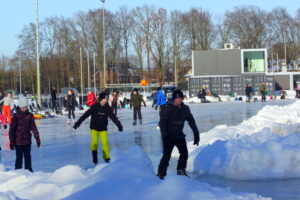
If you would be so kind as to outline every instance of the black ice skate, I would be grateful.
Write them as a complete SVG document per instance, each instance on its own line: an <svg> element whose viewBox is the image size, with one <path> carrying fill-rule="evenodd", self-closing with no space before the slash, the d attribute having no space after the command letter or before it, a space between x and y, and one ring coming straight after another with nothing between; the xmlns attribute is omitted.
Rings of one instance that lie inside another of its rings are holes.
<svg viewBox="0 0 300 200"><path fill-rule="evenodd" d="M139 119L140 126L142 123L142 119Z"/></svg>
<svg viewBox="0 0 300 200"><path fill-rule="evenodd" d="M191 177L187 174L185 169L182 170L177 170L177 175L186 176L189 178Z"/></svg>
<svg viewBox="0 0 300 200"><path fill-rule="evenodd" d="M134 126L138 123L137 122L135 119L133 122L133 126Z"/></svg>
<svg viewBox="0 0 300 200"><path fill-rule="evenodd" d="M110 161L110 158L106 158L105 161L107 163L111 162Z"/></svg>

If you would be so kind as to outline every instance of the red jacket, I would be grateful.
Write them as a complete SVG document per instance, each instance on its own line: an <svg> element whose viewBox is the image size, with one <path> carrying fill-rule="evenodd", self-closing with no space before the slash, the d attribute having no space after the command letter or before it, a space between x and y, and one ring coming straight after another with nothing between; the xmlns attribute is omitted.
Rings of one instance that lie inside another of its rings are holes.
<svg viewBox="0 0 300 200"><path fill-rule="evenodd" d="M87 97L86 105L91 106L95 104L96 102L95 96L94 92L91 92L91 94L88 94Z"/></svg>
<svg viewBox="0 0 300 200"><path fill-rule="evenodd" d="M31 144L32 133L37 141L40 141L40 138L39 133L36 126L33 114L28 111L24 112L22 112L18 109L16 114L13 116L12 121L9 132L9 138L11 142L15 145L27 145Z"/></svg>

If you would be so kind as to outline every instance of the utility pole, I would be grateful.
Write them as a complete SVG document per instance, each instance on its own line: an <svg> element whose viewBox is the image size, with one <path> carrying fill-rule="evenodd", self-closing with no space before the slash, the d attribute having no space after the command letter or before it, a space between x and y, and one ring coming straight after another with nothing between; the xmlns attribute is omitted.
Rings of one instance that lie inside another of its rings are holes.
<svg viewBox="0 0 300 200"><path fill-rule="evenodd" d="M88 71L88 88L90 89L91 88L90 79L90 69L89 56L89 51L87 51L87 57Z"/></svg>
<svg viewBox="0 0 300 200"><path fill-rule="evenodd" d="M22 73L21 69L22 71L21 66L21 56L19 53L19 76L20 88L20 92L19 90L20 94L22 94Z"/></svg>
<svg viewBox="0 0 300 200"><path fill-rule="evenodd" d="M37 70L37 102L41 107L41 95L40 78L40 63L39 56L40 58L39 51L39 0L36 0L36 54Z"/></svg>
<svg viewBox="0 0 300 200"><path fill-rule="evenodd" d="M96 64L95 57L95 53L93 53L93 58L94 72L94 92L96 96Z"/></svg>
<svg viewBox="0 0 300 200"><path fill-rule="evenodd" d="M83 104L83 73L82 58L82 50L80 47L80 64L81 78L81 101L82 99L81 104Z"/></svg>
<svg viewBox="0 0 300 200"><path fill-rule="evenodd" d="M176 88L178 87L178 80L177 67L178 67L177 64L178 60L177 62L177 56L175 56L175 67L174 74L175 78L174 76L175 82L174 80Z"/></svg>
<svg viewBox="0 0 300 200"><path fill-rule="evenodd" d="M107 87L106 78L106 62L105 47L105 11L104 13L105 9L105 0L101 0L103 4L102 16L103 22L102 20L103 28L103 87L105 88Z"/></svg>

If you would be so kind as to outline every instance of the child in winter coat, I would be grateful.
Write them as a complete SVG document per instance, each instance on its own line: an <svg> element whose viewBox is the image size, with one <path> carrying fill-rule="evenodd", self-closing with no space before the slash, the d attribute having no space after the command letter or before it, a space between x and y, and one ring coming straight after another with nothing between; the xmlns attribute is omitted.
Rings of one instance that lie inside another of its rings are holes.
<svg viewBox="0 0 300 200"><path fill-rule="evenodd" d="M32 132L36 141L37 147L40 147L41 143L40 137L35 122L33 114L28 111L28 99L22 96L19 100L19 108L17 109L17 113L13 116L12 121L9 132L10 146L11 150L16 150L16 154L15 169L22 169L22 161L24 156L25 162L25 169L29 170L29 171L33 172L32 168L31 159L31 144Z"/></svg>
<svg viewBox="0 0 300 200"><path fill-rule="evenodd" d="M10 92L8 92L6 97L1 100L0 103L0 105L3 101L3 106L2 108L3 114L6 120L10 125L11 123L11 118L12 120L11 111L14 107L14 105L12 97L12 93Z"/></svg>
<svg viewBox="0 0 300 200"><path fill-rule="evenodd" d="M134 107L133 108L133 125L136 125L137 123L137 114L139 119L140 124L142 124L141 106L142 102L146 108L146 106L145 101L144 101L142 96L139 93L137 89L134 89L132 94L131 95L130 104L130 108Z"/></svg>
<svg viewBox="0 0 300 200"><path fill-rule="evenodd" d="M101 93L99 96L99 103L96 103L80 117L73 127L75 129L77 129L83 121L91 115L90 127L91 131L91 140L90 147L92 151L93 163L96 164L98 163L98 143L99 135L101 140L102 146L103 157L106 163L110 162L110 149L109 145L107 128L108 122L108 116L117 126L119 131L122 132L123 130L123 126L113 113L112 109L107 103L106 93Z"/></svg>

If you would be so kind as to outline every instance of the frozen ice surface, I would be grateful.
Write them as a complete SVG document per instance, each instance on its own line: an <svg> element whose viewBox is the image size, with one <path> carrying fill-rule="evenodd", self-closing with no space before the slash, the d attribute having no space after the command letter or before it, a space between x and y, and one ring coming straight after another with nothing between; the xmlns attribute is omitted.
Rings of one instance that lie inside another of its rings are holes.
<svg viewBox="0 0 300 200"><path fill-rule="evenodd" d="M84 179L91 170L97 170L105 165L99 154L100 166L93 169L89 147L89 120L86 120L76 131L66 124L67 119L65 115L54 119L49 119L37 120L38 128L41 134L42 142L41 149L36 149L34 140L32 151L33 168L36 173L29 175L23 171L8 171L14 168L15 152L8 150L9 146L8 139L8 132L1 130L2 135L1 140L2 148L1 159L5 173L25 173L22 177L34 177L40 181L43 174L53 177L51 180L57 179L64 174L67 181L76 181L71 178L79 173L78 177ZM265 124L255 121L251 122L251 117L264 107L268 105L276 106L276 110L280 110L283 105L291 105L295 102L289 99L284 101L271 101L267 103L260 103L228 102L204 104L189 104L191 110L195 117L199 130L203 133L201 137L201 145L197 150L194 146L188 145L193 157L189 161L189 166L193 165L198 160L193 161L200 149L202 149L218 140L228 141L231 142L243 135L251 135L258 132L264 128L268 128L277 135L288 135L292 133L296 133L298 129L295 125L298 121L293 119L289 119L288 116L283 116L284 120L279 119L283 112L277 112L278 118L260 117L265 119ZM118 116L124 127L124 133L119 133L113 124L109 121L109 137L112 150L112 161L118 161L118 151L123 152L137 145L149 156L152 162L152 177L156 170L161 154L161 147L160 134L156 127L159 118L158 111L148 107L142 109L143 119L143 125L132 126L132 111L128 109L118 110ZM164 183L165 190L173 184L187 189L180 184L181 178L174 175L176 161L178 154L175 150L168 174L170 174ZM40 184L35 191L44 191L50 193L57 189L57 183L43 183L36 181ZM192 132L186 123L185 131L188 141L192 141ZM98 188L92 182L89 186L83 184L87 189L82 192ZM252 192L256 193L256 191L248 191L246 187L239 190L233 186L233 190L240 192ZM271 151L278 149L278 145L268 144ZM220 193L224 193L224 190L218 188L214 190L210 188L205 192L216 191L220 190ZM153 186L155 190L159 195L159 188ZM244 199L254 199L259 196L248 197ZM18 192L13 191L15 196L20 197ZM153 181L157 181L157 177L149 178ZM232 147L235 149L241 148L242 145ZM190 170L198 173L198 168ZM292 116L297 118L297 114L295 111ZM201 192L205 191L198 188L196 191ZM123 168L130 163L123 163ZM247 130L247 128L256 129L252 131ZM188 181L183 181L185 184L189 185ZM206 188L211 187L207 185L206 187L200 186L199 187ZM236 196L228 192L225 194ZM248 119L249 123L242 122ZM212 178L206 181L214 180L214 176ZM100 179L95 178L95 183ZM141 185L151 186L145 183ZM9 190L1 190L0 186L0 192ZM276 123L271 124L275 119ZM70 171L70 173L65 173L65 171ZM78 120L79 115L75 116ZM69 189L74 186L68 186ZM232 185L228 184L227 187Z"/></svg>

